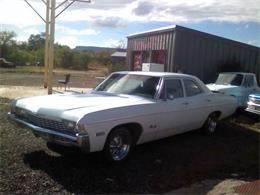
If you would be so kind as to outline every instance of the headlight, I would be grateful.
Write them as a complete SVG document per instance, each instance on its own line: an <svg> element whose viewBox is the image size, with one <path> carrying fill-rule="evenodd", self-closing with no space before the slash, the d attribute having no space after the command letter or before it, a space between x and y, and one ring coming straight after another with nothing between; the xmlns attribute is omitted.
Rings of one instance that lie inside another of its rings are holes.
<svg viewBox="0 0 260 195"><path fill-rule="evenodd" d="M81 123L78 123L76 126L76 130L80 132L86 132L86 125Z"/></svg>
<svg viewBox="0 0 260 195"><path fill-rule="evenodd" d="M65 126L66 126L66 129L71 130L75 130L76 124L77 123L73 121L69 121L65 120L63 121Z"/></svg>

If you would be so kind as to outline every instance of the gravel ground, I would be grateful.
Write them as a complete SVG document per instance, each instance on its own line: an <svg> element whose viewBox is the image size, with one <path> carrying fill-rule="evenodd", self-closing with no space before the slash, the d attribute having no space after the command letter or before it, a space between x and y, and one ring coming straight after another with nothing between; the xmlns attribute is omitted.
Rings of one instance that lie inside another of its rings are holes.
<svg viewBox="0 0 260 195"><path fill-rule="evenodd" d="M213 136L207 136L202 133L195 131L142 145L135 148L129 160L123 164L117 165L108 164L104 159L101 153L86 155L76 152L72 156L64 157L51 151L46 147L45 142L40 139L34 137L29 129L19 126L8 120L6 113L8 112L10 99L4 98L0 98L0 138L1 146L0 155L1 159L0 164L0 192L10 194L17 193L21 194L42 193L62 193L66 194L79 193L137 193L141 194L150 193L168 193L183 187L193 185L197 185L206 180L220 181L228 178L233 179L247 181L259 179L259 134L245 132L221 123L217 133ZM211 191L213 187L211 188L203 188L206 193ZM219 182L213 182L216 186Z"/></svg>
<svg viewBox="0 0 260 195"><path fill-rule="evenodd" d="M0 194L31 194L35 193L48 194L68 194L125 193L131 194L136 193L140 194L153 193L182 194L233 194L232 187L259 178L259 135L260 123L256 123L252 115L241 113L220 124L218 131L214 136L206 136L198 130L188 133L153 142L136 147L128 161L119 165L108 164L104 159L101 153L97 153L86 155L76 151L73 155L65 157L49 150L43 140L34 137L30 130L9 121L7 115L9 104L12 98L46 94L46 90L40 87L42 83L42 73L31 73L23 70L17 73L13 70L0 70L0 189ZM91 70L87 72L72 71L72 87L78 87L77 91L95 86L99 81L95 80L96 72ZM62 77L66 72L63 71L56 71L55 80ZM243 130L251 127L257 130L253 132Z"/></svg>

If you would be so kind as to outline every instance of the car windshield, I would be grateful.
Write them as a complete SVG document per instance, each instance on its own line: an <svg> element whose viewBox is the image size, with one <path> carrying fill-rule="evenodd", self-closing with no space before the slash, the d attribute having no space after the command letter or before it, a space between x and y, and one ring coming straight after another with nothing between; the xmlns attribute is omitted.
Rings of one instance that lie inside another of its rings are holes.
<svg viewBox="0 0 260 195"><path fill-rule="evenodd" d="M243 78L243 75L241 74L237 74L229 73L227 74L219 74L219 75L216 81L216 84L227 85L231 85L240 86L242 82Z"/></svg>
<svg viewBox="0 0 260 195"><path fill-rule="evenodd" d="M160 77L147 76L143 75L122 74L113 74L111 76L95 89L95 91L103 91L111 93L122 94L134 95L151 98L154 98L159 81Z"/></svg>

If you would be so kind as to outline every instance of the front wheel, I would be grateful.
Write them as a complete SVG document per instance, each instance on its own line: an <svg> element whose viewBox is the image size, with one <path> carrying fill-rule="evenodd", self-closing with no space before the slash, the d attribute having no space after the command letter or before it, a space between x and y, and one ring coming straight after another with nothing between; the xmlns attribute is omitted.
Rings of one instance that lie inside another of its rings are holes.
<svg viewBox="0 0 260 195"><path fill-rule="evenodd" d="M203 127L203 129L207 134L211 134L215 133L215 132L217 128L218 121L218 117L217 113L213 113L209 115Z"/></svg>
<svg viewBox="0 0 260 195"><path fill-rule="evenodd" d="M107 158L110 162L120 162L126 159L128 156L131 150L132 146L132 138L131 134L128 129L127 129L123 127L119 127L121 128L117 128L111 132L108 136L105 146L104 151Z"/></svg>

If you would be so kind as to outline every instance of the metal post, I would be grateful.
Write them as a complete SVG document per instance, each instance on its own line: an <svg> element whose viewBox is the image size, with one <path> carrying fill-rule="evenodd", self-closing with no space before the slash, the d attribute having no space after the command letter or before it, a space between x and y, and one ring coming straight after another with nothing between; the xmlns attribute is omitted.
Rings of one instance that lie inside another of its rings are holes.
<svg viewBox="0 0 260 195"><path fill-rule="evenodd" d="M61 4L56 7L56 0L42 0L42 1L46 6L46 20L42 17L40 13L27 1L29 0L24 0L40 18L46 23L45 42L45 50L44 63L45 67L44 72L44 87L45 89L48 85L48 94L52 94L52 84L53 74L54 54L54 45L55 25L55 18L59 16L62 13L70 6L75 2L82 2L89 3L92 1L90 0L64 0ZM69 1L72 1L56 15L55 14L55 10L57 9Z"/></svg>
<svg viewBox="0 0 260 195"><path fill-rule="evenodd" d="M45 49L44 66L44 88L47 88L48 74L49 58L49 34L50 20L49 16L50 6L50 0L47 0L46 3L46 18L45 35Z"/></svg>
<svg viewBox="0 0 260 195"><path fill-rule="evenodd" d="M48 81L48 94L52 94L52 83L53 73L54 55L54 45L55 27L55 14L56 0L52 0L51 3L51 12L50 29L50 33L49 50L49 64Z"/></svg>

